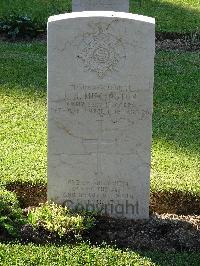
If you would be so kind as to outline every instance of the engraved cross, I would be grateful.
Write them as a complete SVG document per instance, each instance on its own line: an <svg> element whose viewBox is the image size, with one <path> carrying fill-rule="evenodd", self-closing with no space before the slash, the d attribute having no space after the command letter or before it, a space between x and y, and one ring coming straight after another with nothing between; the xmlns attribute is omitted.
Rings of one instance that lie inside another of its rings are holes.
<svg viewBox="0 0 200 266"><path fill-rule="evenodd" d="M97 173L95 174L102 174L102 159L101 155L103 152L101 150L101 146L115 143L113 141L108 139L104 139L102 136L102 124L103 120L97 120L98 124L98 133L97 138L93 139L83 139L82 142L84 144L92 144L96 145L97 149L96 153L97 155Z"/></svg>

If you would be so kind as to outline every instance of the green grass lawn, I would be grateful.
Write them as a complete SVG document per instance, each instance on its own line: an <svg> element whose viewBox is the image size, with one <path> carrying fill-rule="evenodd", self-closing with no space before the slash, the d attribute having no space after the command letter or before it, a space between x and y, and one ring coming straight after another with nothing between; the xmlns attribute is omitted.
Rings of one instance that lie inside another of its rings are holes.
<svg viewBox="0 0 200 266"><path fill-rule="evenodd" d="M199 0L141 0L143 5L139 5L140 0L131 0L130 5L130 12L135 13L142 14L147 16L151 16L156 18L156 23L157 31L178 32L195 32L199 28L200 22L200 7ZM5 0L0 0L0 17L13 13L21 15L27 15L34 19L41 25L45 25L47 21L48 16L61 13L71 12L71 0Z"/></svg>
<svg viewBox="0 0 200 266"><path fill-rule="evenodd" d="M141 0L142 4L141 8L137 3L137 0L131 0L131 6L130 10L132 13L136 13L148 16L155 17L156 21L156 30L163 32L194 32L200 29L200 5L199 0Z"/></svg>
<svg viewBox="0 0 200 266"><path fill-rule="evenodd" d="M126 250L124 251L105 246L106 247L92 247L87 244L83 244L75 246L58 246L52 245L42 246L13 244L0 244L0 265L4 266L25 265L23 266L31 265L46 266L61 265L75 266L79 265L90 266L176 266L200 266L200 254L196 253L186 253L182 252L180 253L168 252L164 253L158 252L133 252Z"/></svg>
<svg viewBox="0 0 200 266"><path fill-rule="evenodd" d="M47 140L47 131L46 124L47 118L46 97L46 45L41 43L15 43L15 44L0 42L0 110L1 114L0 141L0 182L6 184L17 182L36 184L46 184L47 180L46 166ZM175 190L183 192L189 191L195 195L200 195L200 140L199 135L200 129L199 104L200 100L199 85L200 81L199 72L200 59L198 53L160 52L156 54L154 101L152 161L151 182L151 191L170 191ZM148 265L155 266L200 266L200 253L148 252L137 252L116 249L106 246L96 247L85 244L75 246L65 245L61 246L51 245L41 246L32 244L24 245L13 243L6 244L0 243L0 266L21 265L65 265L74 266L79 265L98 266L132 266Z"/></svg>
<svg viewBox="0 0 200 266"><path fill-rule="evenodd" d="M151 179L151 186L152 190L169 190L176 189L182 191L189 191L194 193L200 195L200 139L199 135L200 129L200 109L199 105L200 101L200 92L199 88L200 80L199 72L200 68L200 60L199 53L159 52L156 57L155 62L155 78L154 101L153 130L152 166Z"/></svg>
<svg viewBox="0 0 200 266"><path fill-rule="evenodd" d="M155 68L154 108L153 123L153 137L151 183L151 191L170 191L174 190L184 192L190 192L196 195L200 195L200 140L199 135L200 129L199 104L200 100L199 85L200 80L199 75L199 69L200 61L198 53L160 52L156 55ZM47 162L46 156L47 150L47 131L46 127L47 123L46 92L46 45L41 43L24 44L20 43L10 44L1 42L0 45L1 49L0 62L0 96L1 118L0 138L1 144L0 149L1 167L0 165L1 182L7 183L20 182L39 183L46 184L47 178L46 168Z"/></svg>
<svg viewBox="0 0 200 266"><path fill-rule="evenodd" d="M15 182L16 180L29 181L36 183L41 182L46 182L46 106L46 46L41 44L9 44L1 43L0 92L1 123L0 136L1 145L0 149L1 167L1 181L10 181Z"/></svg>

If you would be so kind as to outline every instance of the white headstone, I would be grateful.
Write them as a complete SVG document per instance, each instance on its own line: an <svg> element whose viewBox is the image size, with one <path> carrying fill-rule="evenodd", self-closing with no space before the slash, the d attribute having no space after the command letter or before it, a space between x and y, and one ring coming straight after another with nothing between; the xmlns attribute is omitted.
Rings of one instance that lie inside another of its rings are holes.
<svg viewBox="0 0 200 266"><path fill-rule="evenodd" d="M103 214L115 217L124 217L136 219L149 218L150 164L152 125L152 110L154 63L154 19L142 16L125 13L105 12L80 12L49 17L48 28L48 199L60 204L65 204L71 208L78 209L96 210Z"/></svg>
<svg viewBox="0 0 200 266"><path fill-rule="evenodd" d="M72 10L73 12L88 11L114 11L125 12L129 12L129 0L72 0Z"/></svg>

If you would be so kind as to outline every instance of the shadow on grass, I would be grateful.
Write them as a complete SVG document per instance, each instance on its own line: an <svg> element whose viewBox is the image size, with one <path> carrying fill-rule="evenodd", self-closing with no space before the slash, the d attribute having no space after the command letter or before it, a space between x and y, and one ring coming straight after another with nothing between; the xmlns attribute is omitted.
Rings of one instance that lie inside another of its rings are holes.
<svg viewBox="0 0 200 266"><path fill-rule="evenodd" d="M135 13L141 14L147 16L155 17L156 21L156 30L163 32L177 32L182 33L195 32L200 29L199 27L200 23L200 9L198 1L186 1L186 3L183 1L178 3L175 1L167 1L145 0L141 0L142 3L140 7L139 1L135 0L131 0L130 5L130 12Z"/></svg>
<svg viewBox="0 0 200 266"><path fill-rule="evenodd" d="M12 43L0 42L1 51L0 60L0 74L1 78L0 81L0 85L1 89L7 91L7 89L12 92L22 91L25 94L30 94L29 97L36 91L46 91L46 81L47 77L46 64L46 45L41 43Z"/></svg>
<svg viewBox="0 0 200 266"><path fill-rule="evenodd" d="M200 111L199 104L200 100L199 85L200 83L199 68L200 61L198 53L159 52L156 57L155 66L155 77L154 100L153 129L153 138L155 142L161 140L165 141L167 145L171 143L179 149L185 149L194 152L194 154L199 154L200 150L200 137L199 139L200 121L199 113Z"/></svg>
<svg viewBox="0 0 200 266"><path fill-rule="evenodd" d="M22 0L1 0L0 7L0 17L2 16L3 17L11 15L9 14L14 14L22 16L26 16L31 17L31 19L36 21L38 25L38 26L43 28L46 27L47 20L49 16L61 13L71 12L71 0L45 0L41 1L35 0L30 1Z"/></svg>
<svg viewBox="0 0 200 266"><path fill-rule="evenodd" d="M149 251L147 252L136 252L142 257L148 259L150 259L151 262L155 264L152 265L161 266L199 266L200 264L200 260L199 251L195 252L189 251L191 252L174 252L176 251L169 252Z"/></svg>

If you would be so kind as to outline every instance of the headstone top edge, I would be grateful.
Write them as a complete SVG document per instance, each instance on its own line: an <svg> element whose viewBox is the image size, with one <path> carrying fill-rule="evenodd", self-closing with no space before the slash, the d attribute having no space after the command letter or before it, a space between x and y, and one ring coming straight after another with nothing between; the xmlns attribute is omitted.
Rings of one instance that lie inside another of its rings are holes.
<svg viewBox="0 0 200 266"><path fill-rule="evenodd" d="M144 22L152 24L155 24L155 18L150 17L136 14L122 12L106 11L83 11L81 12L75 12L62 14L51 16L48 19L48 23L63 20L75 18L80 18L99 17L118 18L131 19L137 21Z"/></svg>

